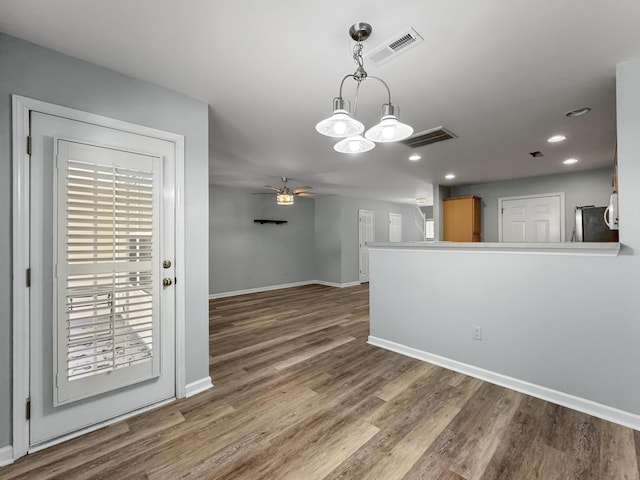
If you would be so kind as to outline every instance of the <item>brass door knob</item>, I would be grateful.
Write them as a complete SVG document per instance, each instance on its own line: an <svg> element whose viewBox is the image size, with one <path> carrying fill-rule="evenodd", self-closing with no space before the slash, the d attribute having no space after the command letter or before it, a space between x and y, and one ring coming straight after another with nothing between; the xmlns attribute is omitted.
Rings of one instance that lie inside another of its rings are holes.
<svg viewBox="0 0 640 480"><path fill-rule="evenodd" d="M162 281L163 286L167 287L173 284L172 280L170 278L164 278Z"/></svg>
<svg viewBox="0 0 640 480"><path fill-rule="evenodd" d="M163 268L167 269L171 267L172 264L170 260L164 260L162 264Z"/></svg>

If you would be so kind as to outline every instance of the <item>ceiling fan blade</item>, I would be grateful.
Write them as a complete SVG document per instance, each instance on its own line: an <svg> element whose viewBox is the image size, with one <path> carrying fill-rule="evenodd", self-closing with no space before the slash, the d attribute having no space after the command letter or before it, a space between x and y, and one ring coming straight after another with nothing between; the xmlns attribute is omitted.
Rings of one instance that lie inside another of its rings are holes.
<svg viewBox="0 0 640 480"><path fill-rule="evenodd" d="M306 192L295 193L296 196L305 197L315 197L316 193Z"/></svg>
<svg viewBox="0 0 640 480"><path fill-rule="evenodd" d="M268 188L277 192L280 192L280 188L278 188L268 185L264 185L265 188Z"/></svg>
<svg viewBox="0 0 640 480"><path fill-rule="evenodd" d="M292 190L293 193L295 194L303 191L306 190L312 189L312 187L308 186L300 186L302 187L298 187Z"/></svg>

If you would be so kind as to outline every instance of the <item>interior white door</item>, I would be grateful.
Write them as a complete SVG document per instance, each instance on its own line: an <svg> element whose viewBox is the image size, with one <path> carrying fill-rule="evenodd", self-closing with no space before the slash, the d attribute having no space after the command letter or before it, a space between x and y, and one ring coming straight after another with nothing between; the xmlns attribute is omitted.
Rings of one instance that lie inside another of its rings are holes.
<svg viewBox="0 0 640 480"><path fill-rule="evenodd" d="M389 242L402 242L402 215L395 213L389 213Z"/></svg>
<svg viewBox="0 0 640 480"><path fill-rule="evenodd" d="M507 242L523 242L527 243L546 242L559 242L564 241L563 208L562 194L550 194L549 195L503 198L499 199L500 225L500 241Z"/></svg>
<svg viewBox="0 0 640 480"><path fill-rule="evenodd" d="M41 113L31 112L31 246L30 401L29 444L33 448L126 413L175 396L175 295L172 286L163 286L162 277L174 281L175 215L174 143ZM172 263L163 269L163 259Z"/></svg>
<svg viewBox="0 0 640 480"><path fill-rule="evenodd" d="M426 219L425 222L425 238L428 240L433 240L434 238L434 227L435 227L433 219Z"/></svg>
<svg viewBox="0 0 640 480"><path fill-rule="evenodd" d="M374 241L374 212L371 211L359 210L359 282L369 282L369 259L367 243L370 243Z"/></svg>

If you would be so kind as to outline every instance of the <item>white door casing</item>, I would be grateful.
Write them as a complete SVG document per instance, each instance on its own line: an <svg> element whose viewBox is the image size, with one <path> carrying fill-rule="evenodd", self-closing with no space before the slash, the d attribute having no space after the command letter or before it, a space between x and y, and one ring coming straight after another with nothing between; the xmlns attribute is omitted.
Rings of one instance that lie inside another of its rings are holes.
<svg viewBox="0 0 640 480"><path fill-rule="evenodd" d="M359 210L358 215L359 219L358 223L359 227L359 280L361 283L369 281L369 259L367 243L370 243L374 241L375 212L371 211Z"/></svg>
<svg viewBox="0 0 640 480"><path fill-rule="evenodd" d="M402 242L402 215L395 213L389 213L389 242Z"/></svg>
<svg viewBox="0 0 640 480"><path fill-rule="evenodd" d="M498 198L498 208L499 242L520 242L527 243L550 242L561 242L565 241L564 216L564 192L545 194Z"/></svg>
<svg viewBox="0 0 640 480"><path fill-rule="evenodd" d="M175 225L163 218L158 230L163 244L175 250L172 259L173 267L165 272L170 277L184 278L184 204L183 197L184 167L184 140L182 136L103 117L18 96L13 96L13 164L14 206L13 303L14 307L13 332L13 449L15 458L42 447L110 422L112 418L148 407L161 400L185 395L184 354L184 287L179 283L166 295L161 295L162 310L171 313L173 329L155 338L163 344L148 379L137 385L125 386L128 382L120 383L115 393L99 393L94 397L53 408L56 361L53 356L53 339L44 340L45 331L35 328L34 336L29 336L29 319L42 323L44 317L52 318L54 273L53 230L53 145L73 144L100 149L109 146L134 157L142 152L152 163L161 164L162 178L175 175L174 181L161 183L160 202L163 211L170 211L177 221ZM26 142L30 126L30 115L36 125L42 120L59 125L46 134L34 135L30 139L34 154L30 158ZM28 381L30 373L50 377L38 384ZM26 420L27 401L30 397L31 420ZM30 266L31 287L23 281ZM41 266L48 262L50 266L50 276L46 275ZM45 149L50 153L47 161L43 161ZM42 350L39 360L32 361L32 356L39 354ZM119 144L116 137L125 138L124 144ZM163 260L157 254L154 264ZM30 341L41 347L30 347ZM156 285L161 280L156 273ZM51 183L44 189L46 180ZM44 229L52 229L45 235Z"/></svg>

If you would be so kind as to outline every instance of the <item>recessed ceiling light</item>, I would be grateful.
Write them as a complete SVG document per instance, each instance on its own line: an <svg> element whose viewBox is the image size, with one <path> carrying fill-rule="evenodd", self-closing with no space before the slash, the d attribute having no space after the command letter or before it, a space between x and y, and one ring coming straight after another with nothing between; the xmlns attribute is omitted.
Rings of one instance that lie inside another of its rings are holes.
<svg viewBox="0 0 640 480"><path fill-rule="evenodd" d="M578 117L586 114L590 112L592 108L587 107L583 107L578 109L570 111L565 114L568 117Z"/></svg>
<svg viewBox="0 0 640 480"><path fill-rule="evenodd" d="M456 176L452 173L450 173L445 175L445 178L451 180L449 179L454 179L455 177Z"/></svg>
<svg viewBox="0 0 640 480"><path fill-rule="evenodd" d="M407 158L412 161L417 161L421 159L422 157L418 154L413 154Z"/></svg>
<svg viewBox="0 0 640 480"><path fill-rule="evenodd" d="M570 158L563 161L563 164L568 165L570 165L578 163L578 159L574 158Z"/></svg>
<svg viewBox="0 0 640 480"><path fill-rule="evenodd" d="M547 142L552 143L562 142L562 141L566 140L567 137L566 136L561 134L557 134L552 136L547 139Z"/></svg>
<svg viewBox="0 0 640 480"><path fill-rule="evenodd" d="M426 205L426 198L424 197L418 197L420 198L416 198L416 203L419 205Z"/></svg>

